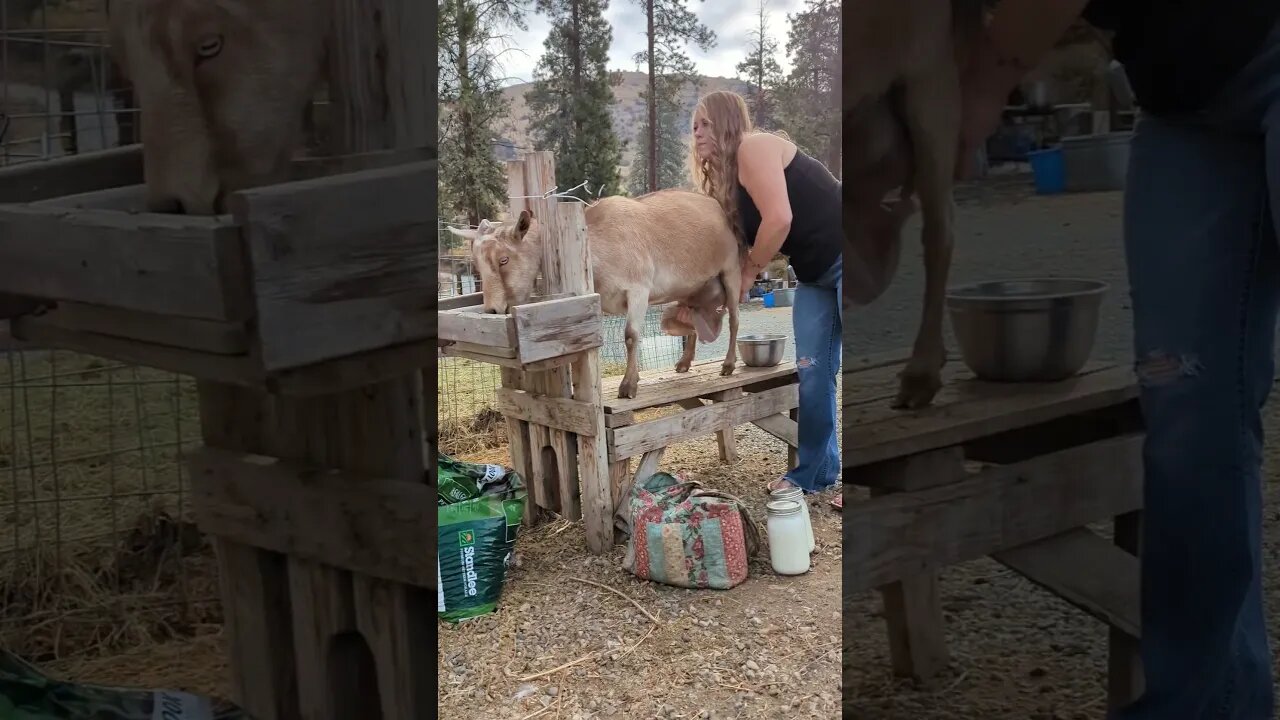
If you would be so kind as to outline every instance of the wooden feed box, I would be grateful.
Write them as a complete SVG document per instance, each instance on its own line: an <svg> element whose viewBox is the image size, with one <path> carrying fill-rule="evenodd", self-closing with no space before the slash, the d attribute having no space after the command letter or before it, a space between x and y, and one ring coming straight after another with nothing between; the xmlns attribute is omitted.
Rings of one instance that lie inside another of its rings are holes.
<svg viewBox="0 0 1280 720"><path fill-rule="evenodd" d="M979 381L954 357L944 369L944 385L932 406L915 412L890 408L905 356L849 363L844 371L844 482L871 488L872 499L848 505L844 511L844 593L846 601L867 591L878 590L883 598L894 673L928 683L947 662L937 572L948 566L988 555L1108 625L1110 632L1110 704L1123 704L1140 693L1140 668L1137 653L1139 626L1139 561L1136 557L1142 496L1142 429L1136 381L1129 367L1093 362L1068 381L1038 384L1004 384ZM1114 541L1108 541L1084 526L1114 519Z"/></svg>
<svg viewBox="0 0 1280 720"><path fill-rule="evenodd" d="M198 217L144 213L141 152L137 146L0 169L0 236L0 309L22 347L70 350L178 373L197 379L204 447L186 455L194 512L202 530L213 535L220 571L235 700L258 720L363 718L401 720L433 717L435 541L434 422L424 416L422 370L432 366L436 347L434 205L426 201L436 184L435 152L422 148L295 162L294 181L233 194L228 216Z"/></svg>
<svg viewBox="0 0 1280 720"><path fill-rule="evenodd" d="M438 319L441 340L451 341L443 349L444 355L466 358L521 370L536 371L569 364L575 354L601 346L604 342L600 295L593 293L547 298L535 297L527 304L515 306L508 315L483 312L481 292L440 301Z"/></svg>
<svg viewBox="0 0 1280 720"><path fill-rule="evenodd" d="M436 162L430 150L394 151L294 163L296 181L238 193L231 198L229 215L202 217L143 212L141 148L132 147L13 167L0 171L0 212L0 293L57 305L40 315L23 314L31 305L10 298L11 335L36 347L58 347L235 385L298 395L326 393L429 366L434 353L434 248L427 247L436 219L422 199L436 181ZM97 189L84 189L96 178Z"/></svg>

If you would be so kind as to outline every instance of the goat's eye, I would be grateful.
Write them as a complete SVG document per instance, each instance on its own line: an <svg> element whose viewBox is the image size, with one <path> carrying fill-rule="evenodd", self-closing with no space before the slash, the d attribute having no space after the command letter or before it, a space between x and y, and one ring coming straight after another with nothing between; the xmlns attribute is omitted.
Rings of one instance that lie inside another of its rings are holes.
<svg viewBox="0 0 1280 720"><path fill-rule="evenodd" d="M509 261L509 257L501 257L499 263L500 266L505 266Z"/></svg>
<svg viewBox="0 0 1280 720"><path fill-rule="evenodd" d="M200 42L197 48L197 60L202 61L214 58L221 52L223 45L223 38L218 35L204 37Z"/></svg>

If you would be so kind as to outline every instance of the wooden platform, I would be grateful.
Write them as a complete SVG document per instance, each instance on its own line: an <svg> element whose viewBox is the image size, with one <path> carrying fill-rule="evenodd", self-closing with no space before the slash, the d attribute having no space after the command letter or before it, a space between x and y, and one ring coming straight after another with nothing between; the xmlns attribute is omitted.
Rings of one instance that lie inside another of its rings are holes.
<svg viewBox="0 0 1280 720"><path fill-rule="evenodd" d="M950 661L944 640L937 573L946 566L990 556L1105 623L1110 629L1110 701L1120 705L1140 692L1140 668L1136 653L1139 624L1137 543L1141 504L1141 422L1136 381L1129 366L1091 362L1076 377L1057 383L994 383L978 381L959 359L950 359L944 371L944 386L932 406L915 412L891 408L906 355L853 364L843 375L843 481L871 488L872 499L848 504L844 512L844 600L874 589L883 596L894 672L927 683ZM1114 519L1115 540L1107 541L1084 526Z"/></svg>

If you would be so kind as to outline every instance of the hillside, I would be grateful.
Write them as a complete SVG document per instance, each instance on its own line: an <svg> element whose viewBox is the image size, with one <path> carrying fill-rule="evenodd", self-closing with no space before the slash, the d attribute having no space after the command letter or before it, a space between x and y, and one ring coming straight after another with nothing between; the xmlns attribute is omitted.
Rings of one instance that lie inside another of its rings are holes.
<svg viewBox="0 0 1280 720"><path fill-rule="evenodd" d="M614 87L615 104L612 112L614 129L623 145L621 172L625 181L635 153L635 138L646 118L646 105L640 94L647 88L647 74L639 72L621 72L621 84ZM499 130L502 137L515 147L500 149L501 156L505 158L515 158L515 148L533 148L533 141L528 132L529 114L524 94L533 88L531 82L506 87L502 93L510 102L511 111L508 121ZM718 90L728 90L743 93L747 87L745 83L736 79L703 76L699 86L686 86L681 99L687 115L691 115L698 99L701 95Z"/></svg>

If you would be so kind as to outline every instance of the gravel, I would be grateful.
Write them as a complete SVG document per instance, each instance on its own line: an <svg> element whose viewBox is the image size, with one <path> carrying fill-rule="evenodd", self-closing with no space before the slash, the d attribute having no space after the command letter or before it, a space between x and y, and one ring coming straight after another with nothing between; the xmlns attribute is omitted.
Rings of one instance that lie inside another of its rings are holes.
<svg viewBox="0 0 1280 720"><path fill-rule="evenodd" d="M844 717L853 720L1099 720L1106 714L1107 629L1102 624L988 558L945 568L941 573L941 598L951 663L941 676L922 686L892 675L880 597L874 592L849 600L845 606ZM1019 185L968 188L958 207L958 234L951 283L1034 275L1081 276L1105 280L1113 286L1104 301L1093 358L1127 363L1132 357L1129 297L1121 241L1122 200L1119 192L1036 198L1028 192L1025 178ZM909 347L918 319L923 272L918 241L907 243L896 282L878 302L846 319L846 354L860 355ZM1264 486L1271 520L1279 520L1280 487L1274 470L1277 446L1267 451ZM1272 568L1280 552L1280 522L1265 524L1264 550ZM1266 572L1268 623L1279 628L1276 573ZM1273 402L1267 412L1266 430L1273 438L1280 423L1280 406ZM1093 528L1109 537L1110 522ZM948 326L948 348L958 351ZM918 221L908 231L918 233Z"/></svg>

